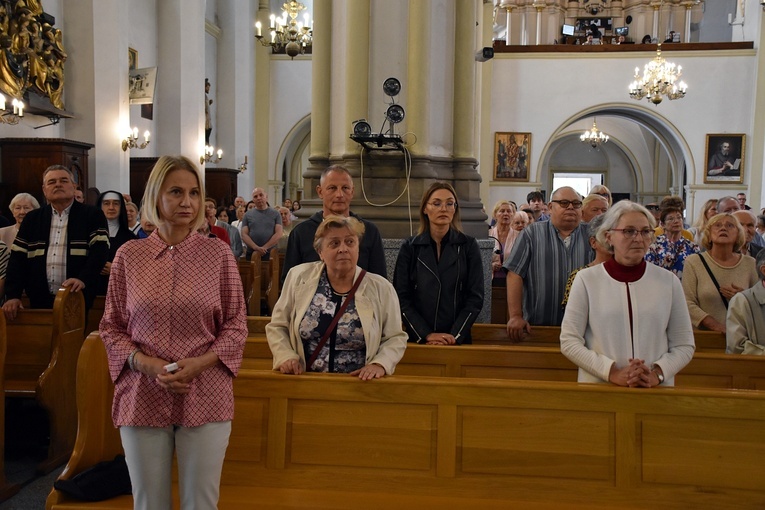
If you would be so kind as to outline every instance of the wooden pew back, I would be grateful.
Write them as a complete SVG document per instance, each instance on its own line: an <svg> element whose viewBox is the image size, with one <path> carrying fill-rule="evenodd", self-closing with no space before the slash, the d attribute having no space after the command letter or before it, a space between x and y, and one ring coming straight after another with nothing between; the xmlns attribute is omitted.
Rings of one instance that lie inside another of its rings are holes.
<svg viewBox="0 0 765 510"><path fill-rule="evenodd" d="M260 281L261 275L259 269L253 261L241 257L238 261L238 268L242 284L247 312L249 314L259 313L259 310L255 310L254 305L256 299L255 290L257 288L257 300L259 305L260 293Z"/></svg>
<svg viewBox="0 0 765 510"><path fill-rule="evenodd" d="M761 508L765 503L761 481L753 474L765 470L765 444L760 433L765 427L765 394L758 392L661 388L648 391L602 385L397 376L366 382L344 375L311 374L294 376L243 369L235 381L236 414L223 471L220 508L240 508L248 495L253 501L264 494L322 498L332 491L348 501L395 495L405 501L452 498L452 508L467 507L486 499L494 509L520 502L550 509L576 503L582 508L656 506L693 507L723 509ZM62 477L69 477L97 461L110 459L120 449L117 433L85 438L88 432L99 431L109 423L111 388L106 373L105 353L99 339L92 334L82 352L83 373L97 376L98 384L78 382L103 389L79 410L82 423L76 449ZM129 497L92 505L70 501L55 490L48 497L47 508L129 508ZM258 499L264 507L285 502Z"/></svg>
<svg viewBox="0 0 765 510"><path fill-rule="evenodd" d="M278 250L275 246L270 252L270 260L262 261L260 253L253 253L251 260L254 266L254 270L255 278L253 282L253 291L248 310L248 315L260 316L264 305L270 314L279 298L279 281L280 275L279 254ZM261 284L258 286L257 281Z"/></svg>
<svg viewBox="0 0 765 510"><path fill-rule="evenodd" d="M50 443L48 457L39 469L45 473L65 462L72 450L76 434L77 422L75 392L75 378L78 354L84 338L85 316L84 300L81 292L73 293L67 288L61 288L56 296L53 310L20 310L16 319L6 323L5 396L36 398L42 408L48 412L50 424Z"/></svg>

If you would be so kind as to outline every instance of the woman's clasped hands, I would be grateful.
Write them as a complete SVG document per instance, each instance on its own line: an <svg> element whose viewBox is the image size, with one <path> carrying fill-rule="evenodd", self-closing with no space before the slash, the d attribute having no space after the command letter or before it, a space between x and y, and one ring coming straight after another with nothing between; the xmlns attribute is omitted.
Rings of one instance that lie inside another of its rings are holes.
<svg viewBox="0 0 765 510"><path fill-rule="evenodd" d="M646 365L644 360L634 358L630 358L629 365L622 368L617 368L616 363L612 365L609 376L609 381L614 384L621 386L632 387L643 387L648 388L656 386L660 384L657 374L651 368Z"/></svg>
<svg viewBox="0 0 765 510"><path fill-rule="evenodd" d="M178 370L171 373L166 371L165 366L169 364L169 361L139 353L136 356L136 365L137 369L152 378L156 380L160 387L170 392L180 394L189 394L191 381L197 377L203 371L211 365L202 357L194 357L177 360Z"/></svg>

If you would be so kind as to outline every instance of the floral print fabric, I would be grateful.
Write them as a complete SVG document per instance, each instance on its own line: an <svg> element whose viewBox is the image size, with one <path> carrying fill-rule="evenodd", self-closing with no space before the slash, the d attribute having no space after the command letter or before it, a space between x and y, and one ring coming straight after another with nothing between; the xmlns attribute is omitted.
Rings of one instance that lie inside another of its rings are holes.
<svg viewBox="0 0 765 510"><path fill-rule="evenodd" d="M675 242L671 241L664 235L659 235L650 246L644 260L648 262L673 272L678 278L682 279L682 276L685 259L689 256L700 252L699 246L693 242L683 237L679 240Z"/></svg>
<svg viewBox="0 0 765 510"><path fill-rule="evenodd" d="M366 344L360 319L355 306L355 300L352 299L312 366L306 368L307 371L318 372L350 373L365 366L366 357ZM315 351L322 337L332 321L336 311L342 305L343 295L338 294L332 289L325 271L321 276L316 292L300 324L299 331L307 361Z"/></svg>

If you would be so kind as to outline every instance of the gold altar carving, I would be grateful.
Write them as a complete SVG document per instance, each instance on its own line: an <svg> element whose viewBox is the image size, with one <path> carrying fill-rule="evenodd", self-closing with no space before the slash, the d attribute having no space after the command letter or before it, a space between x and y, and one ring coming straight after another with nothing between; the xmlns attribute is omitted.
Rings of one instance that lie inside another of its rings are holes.
<svg viewBox="0 0 765 510"><path fill-rule="evenodd" d="M0 0L0 91L14 98L21 99L27 91L36 93L44 97L48 97L52 105L61 110L65 109L62 99L64 85L64 64L67 58L63 43L62 32L51 24L51 17L45 14L40 0Z"/></svg>

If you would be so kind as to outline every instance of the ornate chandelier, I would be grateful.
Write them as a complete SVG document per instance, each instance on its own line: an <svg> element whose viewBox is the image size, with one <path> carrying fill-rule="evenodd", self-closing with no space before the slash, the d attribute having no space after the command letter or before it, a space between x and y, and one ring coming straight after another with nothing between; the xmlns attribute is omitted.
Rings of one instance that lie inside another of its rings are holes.
<svg viewBox="0 0 765 510"><path fill-rule="evenodd" d="M594 118L592 130L587 130L579 136L581 142L589 145L593 148L597 148L602 144L608 142L609 136L597 129L596 120Z"/></svg>
<svg viewBox="0 0 765 510"><path fill-rule="evenodd" d="M273 53L285 53L293 59L299 54L304 54L312 45L312 24L309 13L304 13L302 22L297 21L298 14L306 9L305 5L294 0L284 3L282 7L283 11L281 17L277 18L275 14L270 14L270 39L263 40L261 21L255 23L256 33L255 37L262 45L272 47Z"/></svg>
<svg viewBox="0 0 765 510"><path fill-rule="evenodd" d="M636 100L647 98L651 102L656 105L662 102L664 95L671 100L679 99L685 97L688 85L683 81L676 83L682 74L682 67L666 61L661 55L661 44L658 44L656 57L644 66L643 76L639 75L639 68L635 68L635 80L629 86L630 97Z"/></svg>

